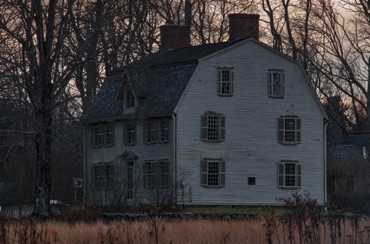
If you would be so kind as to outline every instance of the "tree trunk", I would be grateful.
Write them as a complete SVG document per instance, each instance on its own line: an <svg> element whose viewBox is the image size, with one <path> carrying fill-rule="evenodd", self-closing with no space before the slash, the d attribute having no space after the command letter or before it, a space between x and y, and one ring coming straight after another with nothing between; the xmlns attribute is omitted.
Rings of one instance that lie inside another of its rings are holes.
<svg viewBox="0 0 370 244"><path fill-rule="evenodd" d="M37 157L36 158L36 166L37 164L36 173L36 192L34 207L33 216L44 218L50 216L50 199L51 177L51 132L52 116L49 110L42 108L40 113L36 115L41 126L36 136L35 143Z"/></svg>
<svg viewBox="0 0 370 244"><path fill-rule="evenodd" d="M368 63L367 65L368 69L368 73L367 88L367 110L366 108L367 115L368 129L370 132L370 54L368 58Z"/></svg>

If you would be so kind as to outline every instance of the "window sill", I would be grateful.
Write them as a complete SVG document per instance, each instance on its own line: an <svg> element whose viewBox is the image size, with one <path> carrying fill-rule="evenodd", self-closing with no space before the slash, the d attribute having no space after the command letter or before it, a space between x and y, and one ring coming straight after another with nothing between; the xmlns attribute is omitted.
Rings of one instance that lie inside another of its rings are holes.
<svg viewBox="0 0 370 244"><path fill-rule="evenodd" d="M282 189L289 190L296 190L301 189L301 187L293 186L279 186L277 187Z"/></svg>

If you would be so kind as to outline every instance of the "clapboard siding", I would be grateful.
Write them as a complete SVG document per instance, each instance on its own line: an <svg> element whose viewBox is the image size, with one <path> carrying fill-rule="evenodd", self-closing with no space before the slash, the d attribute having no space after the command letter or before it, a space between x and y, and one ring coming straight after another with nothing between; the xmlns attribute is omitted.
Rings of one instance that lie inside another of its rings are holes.
<svg viewBox="0 0 370 244"><path fill-rule="evenodd" d="M141 63L156 66L159 60L163 66L147 70L147 78L145 68L128 70L133 80L138 82L137 86L146 82L148 93L143 92L138 106L132 118L136 119L136 145L126 147L123 142L123 121L131 118L128 114L120 114L122 104L113 99L124 75L115 75L109 78L96 105L89 114L93 121L100 117L95 113L100 113L104 120L115 121L115 145L110 147L92 148L90 145L89 126L86 127L85 136L84 168L85 176L85 198L87 203L107 205L116 204L124 189L121 183L116 188L108 191L91 191L91 169L94 164L113 161L116 167L116 182L123 183L126 174L125 163L120 157L124 152L138 156L135 160L135 198L128 204L154 203L158 189L145 189L143 183L143 167L145 160L169 159L171 187L159 191L161 195L172 193L173 187L180 186L177 190L177 204L182 205L268 205L279 204L276 198L290 196L294 191L308 192L322 204L325 200L325 143L324 122L325 114L302 69L296 62L252 39L240 41L225 43L220 46L215 45L192 47L152 55ZM169 143L146 145L143 141L143 126L145 117L157 116L170 116L170 139ZM206 158L220 158L226 162L226 180L224 188L208 188L201 186L201 161ZM206 112L214 112L224 115L226 120L225 142L217 143L201 142L201 116ZM282 160L298 160L302 167L302 186L300 190L277 188L278 162ZM278 117L286 115L300 116L301 122L301 143L297 145L281 145L277 139ZM232 66L234 70L234 94L230 97L217 96L217 68L221 66ZM269 98L268 93L268 69L282 69L285 73L285 98ZM188 50L197 55L196 51L204 49L207 54L188 63L175 62L178 58L184 61ZM106 105L113 111L112 119L107 118ZM248 177L255 177L256 185L248 185ZM170 59L174 64L165 62ZM140 95L141 89L136 90Z"/></svg>
<svg viewBox="0 0 370 244"><path fill-rule="evenodd" d="M129 146L124 145L123 130L123 123L119 122L115 123L115 133L114 146L96 148L92 148L90 144L90 130L88 127L85 131L85 139L87 143L86 148L86 161L85 178L89 187L86 201L91 204L102 205L111 205L116 204L123 192L122 183L125 176L125 162L119 157L126 151L138 156L134 161L134 180L135 184L134 189L135 195L132 204L137 204L153 202L156 196L153 192L153 190L144 188L144 179L143 168L145 160L158 160L167 159L169 162L169 171L173 172L173 138L170 136L170 141L165 143L145 144L143 140L143 120L136 120L136 144ZM103 191L95 191L91 189L91 170L93 165L102 162L114 162L116 172L115 179L115 187L113 190ZM161 190L162 194L172 191L172 187L170 187ZM174 131L172 127L172 121L170 121L170 132ZM169 181L173 181L171 177Z"/></svg>
<svg viewBox="0 0 370 244"><path fill-rule="evenodd" d="M185 204L277 204L276 197L288 196L296 190L285 190L277 187L277 162L281 160L298 160L302 166L302 187L299 192L310 192L311 196L323 202L325 198L324 193L324 158L323 115L299 66L294 62L253 43L247 43L201 61L177 111L178 121L178 166L186 169L187 174L184 179L186 196L192 196L185 200ZM226 118L226 137L225 142L217 143L207 143L200 140L200 116L206 111L211 111L223 114ZM223 158L226 162L226 187L214 188L208 188L200 186L200 161L206 157ZM300 117L302 122L302 143L297 145L282 145L277 142L277 119L284 115L296 115ZM234 95L230 97L221 97L217 95L217 70L218 66L232 66L234 70ZM269 69L283 69L285 73L285 98L268 98L267 87L267 75ZM248 177L256 177L256 185L248 185Z"/></svg>

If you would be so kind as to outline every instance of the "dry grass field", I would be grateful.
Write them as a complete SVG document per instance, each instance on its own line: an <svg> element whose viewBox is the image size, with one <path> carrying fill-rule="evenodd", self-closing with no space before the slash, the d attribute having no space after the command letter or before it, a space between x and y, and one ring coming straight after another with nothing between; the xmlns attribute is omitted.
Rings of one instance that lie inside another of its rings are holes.
<svg viewBox="0 0 370 244"><path fill-rule="evenodd" d="M277 219L273 221L263 218L239 220L159 220L154 218L149 220L132 222L128 221L95 221L90 223L82 222L69 223L61 221L54 221L40 222L31 219L14 221L1 221L0 243L92 243L130 243L134 244L157 243L176 243L181 244L190 243L194 244L219 243L249 243L253 244L268 243L370 243L370 221L363 219L359 221L348 220L336 222L332 225L327 221L323 221L311 237L304 235L300 236L298 226L293 227L293 232L288 231L288 225ZM267 221L270 228L267 232ZM289 233L293 233L294 236L289 236Z"/></svg>

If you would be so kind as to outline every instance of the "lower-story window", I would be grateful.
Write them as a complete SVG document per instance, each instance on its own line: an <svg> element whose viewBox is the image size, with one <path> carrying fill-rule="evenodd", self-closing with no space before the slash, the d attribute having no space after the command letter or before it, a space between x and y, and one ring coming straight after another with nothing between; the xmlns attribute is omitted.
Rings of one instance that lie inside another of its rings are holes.
<svg viewBox="0 0 370 244"><path fill-rule="evenodd" d="M226 162L221 159L206 159L202 161L201 162L201 185L207 187L220 187L225 186L225 163Z"/></svg>
<svg viewBox="0 0 370 244"><path fill-rule="evenodd" d="M169 164L168 160L164 159L166 160L162 160L154 161L156 160L145 161L144 168L144 186L147 188L155 188L153 187L165 188L169 186Z"/></svg>
<svg viewBox="0 0 370 244"><path fill-rule="evenodd" d="M301 166L298 161L291 161L283 160L278 163L278 187L287 188L300 188L301 186Z"/></svg>
<svg viewBox="0 0 370 244"><path fill-rule="evenodd" d="M92 176L92 187L94 190L105 189L109 189L113 188L113 181L114 169L113 162L109 162L105 163L99 163L92 166L92 172L91 170Z"/></svg>

